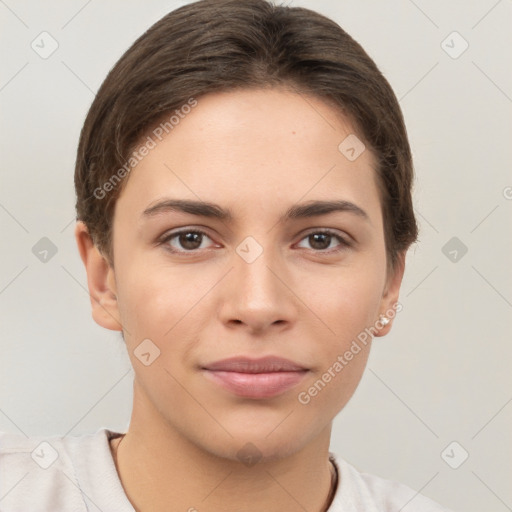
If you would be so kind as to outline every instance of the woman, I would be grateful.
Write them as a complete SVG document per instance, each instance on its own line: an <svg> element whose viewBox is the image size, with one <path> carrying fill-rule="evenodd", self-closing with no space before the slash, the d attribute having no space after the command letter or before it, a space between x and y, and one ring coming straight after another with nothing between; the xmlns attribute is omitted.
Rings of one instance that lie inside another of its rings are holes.
<svg viewBox="0 0 512 512"><path fill-rule="evenodd" d="M91 106L81 134L75 172L77 210L76 241L87 272L93 318L99 325L122 333L134 370L134 402L130 426L125 434L102 429L90 436L40 439L4 435L2 439L3 510L222 511L447 510L403 485L361 472L329 450L332 421L352 396L364 371L373 336L386 336L401 305L398 300L407 249L418 238L411 197L413 172L410 148L400 108L391 87L362 48L334 22L310 10L275 6L263 0L203 0L172 11L142 35L111 70Z"/></svg>

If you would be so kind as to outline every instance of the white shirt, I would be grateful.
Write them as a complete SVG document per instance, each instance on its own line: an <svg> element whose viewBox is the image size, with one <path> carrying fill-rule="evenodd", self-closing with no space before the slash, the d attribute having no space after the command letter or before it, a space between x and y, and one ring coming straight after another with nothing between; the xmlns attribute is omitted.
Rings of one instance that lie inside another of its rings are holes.
<svg viewBox="0 0 512 512"><path fill-rule="evenodd" d="M26 437L20 434L0 433L0 512L135 512L124 491L116 469L108 440L121 434L102 428L94 434L72 437ZM338 470L339 479L335 497L327 512L452 512L401 483L360 472L347 462L331 453Z"/></svg>

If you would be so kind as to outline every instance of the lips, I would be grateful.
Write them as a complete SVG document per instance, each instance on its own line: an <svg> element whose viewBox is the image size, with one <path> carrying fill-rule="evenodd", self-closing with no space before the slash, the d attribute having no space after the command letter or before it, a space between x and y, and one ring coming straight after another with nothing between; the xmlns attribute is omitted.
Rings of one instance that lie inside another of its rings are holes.
<svg viewBox="0 0 512 512"><path fill-rule="evenodd" d="M235 357L215 362L207 365L204 369L215 371L222 371L248 373L264 373L298 371L306 370L308 369L287 359L271 356L255 359L243 357Z"/></svg>
<svg viewBox="0 0 512 512"><path fill-rule="evenodd" d="M307 368L290 360L273 356L256 359L244 357L236 357L214 362L203 367L203 372L206 378L230 392L241 397L255 399L262 399L274 397L282 394L297 385L309 371Z"/></svg>

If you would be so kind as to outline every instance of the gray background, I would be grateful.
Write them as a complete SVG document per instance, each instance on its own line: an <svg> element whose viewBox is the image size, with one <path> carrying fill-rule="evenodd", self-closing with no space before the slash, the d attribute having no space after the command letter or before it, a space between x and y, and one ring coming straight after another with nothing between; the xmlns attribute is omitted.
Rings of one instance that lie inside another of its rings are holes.
<svg viewBox="0 0 512 512"><path fill-rule="evenodd" d="M510 270L512 209L511 141L512 109L511 37L512 1L389 1L293 1L288 4L309 7L330 16L363 45L392 84L404 112L414 154L417 176L414 197L420 229L420 242L410 250L400 299L404 307L388 337L376 339L365 376L351 402L336 419L331 449L362 470L398 480L458 511L512 511L512 442L510 434L512 423L511 349L512 274ZM187 2L155 1L0 1L1 28L0 107L1 182L0 193L1 258L0 277L1 352L0 367L0 430L45 435L90 433L104 426L120 431L127 427L131 406L132 371L119 334L99 328L91 319L85 272L73 241L74 209L73 169L78 136L88 107L107 72L137 36L167 12ZM42 31L48 31L60 46L44 60L30 46ZM31 250L42 237L50 238L58 252L44 263ZM470 45L458 58L452 58L464 43L450 34L456 30ZM466 451L470 457L456 470L447 464L459 464Z"/></svg>

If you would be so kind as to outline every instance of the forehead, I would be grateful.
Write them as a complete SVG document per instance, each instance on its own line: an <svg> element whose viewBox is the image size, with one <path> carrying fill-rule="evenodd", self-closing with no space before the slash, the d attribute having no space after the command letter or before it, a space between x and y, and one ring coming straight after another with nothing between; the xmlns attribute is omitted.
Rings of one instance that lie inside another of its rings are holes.
<svg viewBox="0 0 512 512"><path fill-rule="evenodd" d="M126 185L118 200L121 206L128 202L131 209L141 212L151 203L162 197L171 196L221 203L235 211L247 207L267 210L280 204L286 206L299 200L340 198L359 204L372 215L377 215L380 208L375 176L375 158L368 148L354 160L347 157L345 140L358 142L353 127L338 109L318 98L281 89L243 90L209 94L197 99L197 105L173 124L172 129L159 140L150 132L154 146L131 171Z"/></svg>

